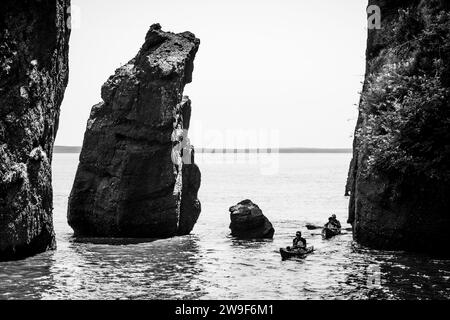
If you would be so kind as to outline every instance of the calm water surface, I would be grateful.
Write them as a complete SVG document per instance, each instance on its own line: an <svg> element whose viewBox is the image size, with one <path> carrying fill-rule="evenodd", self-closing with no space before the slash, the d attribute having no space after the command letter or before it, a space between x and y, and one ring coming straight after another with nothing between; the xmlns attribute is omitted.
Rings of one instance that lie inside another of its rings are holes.
<svg viewBox="0 0 450 320"><path fill-rule="evenodd" d="M438 260L426 256L392 252L367 250L354 244L350 232L328 241L323 241L317 231L303 231L308 242L316 247L316 252L303 260L281 261L278 249L291 243L291 239L297 229L303 229L306 222L323 223L332 212L345 222L348 201L343 195L347 170L351 154L290 154L263 156L259 159L247 159L248 155L196 155L202 171L202 186L199 194L203 210L197 225L191 235L146 243L125 244L121 243L97 244L76 242L66 221L67 199L71 188L78 160L78 154L55 154L53 167L54 197L54 219L58 245L57 250L20 261L0 263L0 298L53 299L324 299L450 299L450 261ZM249 197L259 205L277 229L273 241L250 242L233 240L229 235L229 206Z"/></svg>

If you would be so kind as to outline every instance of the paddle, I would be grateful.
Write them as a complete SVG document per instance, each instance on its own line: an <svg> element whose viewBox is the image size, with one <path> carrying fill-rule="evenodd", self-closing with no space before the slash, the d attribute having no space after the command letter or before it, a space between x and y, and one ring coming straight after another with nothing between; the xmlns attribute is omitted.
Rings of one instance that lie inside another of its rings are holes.
<svg viewBox="0 0 450 320"><path fill-rule="evenodd" d="M324 228L323 226L319 226L311 224L306 224L306 228L309 230L323 229Z"/></svg>
<svg viewBox="0 0 450 320"><path fill-rule="evenodd" d="M309 230L314 230L321 229L325 228L323 226L319 226L311 224L306 224L306 228ZM350 232L354 230L350 227L346 228L341 228L341 230L350 231Z"/></svg>

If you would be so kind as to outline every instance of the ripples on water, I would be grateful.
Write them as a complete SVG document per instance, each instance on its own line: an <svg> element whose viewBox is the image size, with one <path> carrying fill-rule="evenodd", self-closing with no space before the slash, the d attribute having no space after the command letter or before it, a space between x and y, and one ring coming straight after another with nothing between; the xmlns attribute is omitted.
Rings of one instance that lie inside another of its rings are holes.
<svg viewBox="0 0 450 320"><path fill-rule="evenodd" d="M333 211L345 222L347 199L342 196L350 155L332 154L317 154L279 155L279 170L277 174L266 176L261 174L261 168L258 164L222 162L221 155L198 155L203 177L200 195L203 211L192 235L150 242L96 240L96 244L74 239L66 221L67 200L77 165L78 154L54 154L54 217L59 249L20 261L0 263L0 298L7 299L23 298L30 299L298 299L449 299L450 262L419 255L369 250L356 246L348 232L331 240L322 240L319 231L306 231L303 227L306 222L322 223ZM259 204L276 228L275 239L268 241L239 241L228 237L228 207L248 197ZM291 244L291 239L297 229L303 229L308 242L316 247L316 252L301 260L281 261L278 249ZM368 286L370 268L376 266L380 269L381 287Z"/></svg>

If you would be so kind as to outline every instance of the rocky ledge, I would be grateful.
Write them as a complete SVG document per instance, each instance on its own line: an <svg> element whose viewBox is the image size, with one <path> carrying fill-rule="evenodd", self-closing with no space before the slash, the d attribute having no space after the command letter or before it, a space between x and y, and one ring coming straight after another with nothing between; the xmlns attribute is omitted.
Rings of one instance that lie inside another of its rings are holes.
<svg viewBox="0 0 450 320"><path fill-rule="evenodd" d="M262 239L273 238L275 230L269 220L264 215L259 207L250 200L245 200L229 208L231 221L230 225L231 233L233 237L244 239Z"/></svg>
<svg viewBox="0 0 450 320"><path fill-rule="evenodd" d="M70 0L58 0L24 1L2 0L0 4L0 261L26 257L56 247L52 218L53 201L51 179L51 168L54 139L57 131L60 107L68 80L68 46L70 31L68 27L69 17L67 13L70 5Z"/></svg>
<svg viewBox="0 0 450 320"><path fill-rule="evenodd" d="M134 58L115 72L102 87L101 92L103 101L93 107L87 125L78 168L69 200L68 221L77 236L96 237L117 237L160 238L188 234L196 223L201 209L197 194L201 178L199 169L194 162L193 148L187 137L191 113L191 103L188 97L183 97L184 86L192 80L193 64L200 42L191 32L177 34L162 31L160 24L153 24L147 34L143 46Z"/></svg>

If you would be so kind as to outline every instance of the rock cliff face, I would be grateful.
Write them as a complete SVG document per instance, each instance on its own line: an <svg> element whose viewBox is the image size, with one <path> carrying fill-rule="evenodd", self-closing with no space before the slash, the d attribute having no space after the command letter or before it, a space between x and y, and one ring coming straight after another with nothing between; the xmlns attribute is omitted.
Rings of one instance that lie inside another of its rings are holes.
<svg viewBox="0 0 450 320"><path fill-rule="evenodd" d="M52 199L51 170L52 152L55 136L57 131L60 108L68 78L68 44L70 32L67 25L70 0L15 1L11 0L1 0L0 5L0 260L7 260L21 258L56 247L52 219Z"/></svg>
<svg viewBox="0 0 450 320"><path fill-rule="evenodd" d="M159 23L150 27L143 45L136 57L116 71L103 86L101 92L103 101L93 107L88 122L78 168L69 201L68 220L76 235L91 237L123 237L160 238L188 234L192 229L200 213L200 203L196 197L200 184L200 171L193 161L193 148L189 145L186 132L189 128L191 105L189 98L183 96L184 85L192 81L193 63L200 41L190 32L175 34L162 31Z"/></svg>
<svg viewBox="0 0 450 320"><path fill-rule="evenodd" d="M259 207L250 200L245 200L229 208L231 221L230 225L231 233L233 237L244 239L272 239L275 231L271 223L263 213Z"/></svg>
<svg viewBox="0 0 450 320"><path fill-rule="evenodd" d="M354 155L351 163L346 193L350 193L349 222L353 224L355 240L364 245L376 248L448 253L447 246L450 240L450 122L450 2L441 0L422 1L410 0L370 0L368 5L379 5L382 14L381 29L369 30L367 49L367 67L354 143Z"/></svg>

